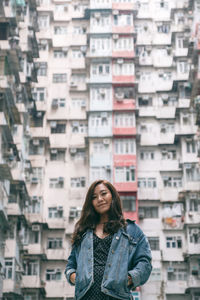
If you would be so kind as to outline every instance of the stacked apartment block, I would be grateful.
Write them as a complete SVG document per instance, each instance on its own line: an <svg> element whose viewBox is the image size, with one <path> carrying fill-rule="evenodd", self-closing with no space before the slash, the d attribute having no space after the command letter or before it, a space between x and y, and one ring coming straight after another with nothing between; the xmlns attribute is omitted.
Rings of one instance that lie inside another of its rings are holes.
<svg viewBox="0 0 200 300"><path fill-rule="evenodd" d="M34 0L5 0L0 7L0 44L1 146L0 181L1 185L0 214L0 289L0 299L51 300L73 300L74 289L67 283L63 273L71 246L70 241L74 226L80 214L87 188L95 179L103 178L112 182L120 193L125 217L136 220L149 239L153 257L153 272L147 284L133 292L134 300L200 300L200 234L199 230L200 202L199 139L198 127L200 123L199 56L199 45L200 1L184 0L89 0L37 0L38 28L36 22L36 8Z"/></svg>

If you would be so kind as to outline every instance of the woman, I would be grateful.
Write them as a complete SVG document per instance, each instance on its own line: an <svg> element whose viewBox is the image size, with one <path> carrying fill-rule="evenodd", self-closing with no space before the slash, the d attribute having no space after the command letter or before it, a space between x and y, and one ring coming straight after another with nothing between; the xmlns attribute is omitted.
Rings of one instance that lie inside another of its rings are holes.
<svg viewBox="0 0 200 300"><path fill-rule="evenodd" d="M113 185L107 181L103 180L98 180L91 185L87 193L81 216L75 227L75 230L72 239L72 243L73 247L66 266L65 273L67 279L70 284L75 285L75 300L104 300L131 299L131 294L130 289L143 284L147 281L151 272L151 253L147 239L139 227L134 222L129 220L125 221L123 217L121 203L119 195Z"/></svg>

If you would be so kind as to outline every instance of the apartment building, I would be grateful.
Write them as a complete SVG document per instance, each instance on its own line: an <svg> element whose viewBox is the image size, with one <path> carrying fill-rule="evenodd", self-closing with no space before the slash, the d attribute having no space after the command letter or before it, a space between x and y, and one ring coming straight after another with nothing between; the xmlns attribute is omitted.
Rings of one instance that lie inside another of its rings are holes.
<svg viewBox="0 0 200 300"><path fill-rule="evenodd" d="M199 136L198 132L199 118L199 42L200 6L199 1L186 0L112 0L44 0L14 1L4 0L0 8L0 55L1 133L0 194L0 299L49 300L73 300L74 290L67 282L63 273L71 245L70 238L81 209L88 186L94 179L105 178L112 182L120 193L125 217L136 220L147 235L152 249L153 259L153 272L147 284L133 292L134 300L183 300L200 300L200 252L199 223L200 207Z"/></svg>
<svg viewBox="0 0 200 300"><path fill-rule="evenodd" d="M29 123L29 114L34 108L31 91L31 83L37 79L34 63L34 58L38 57L39 55L35 33L37 29L36 16L37 18L36 5L34 0L26 2L24 0L6 1L0 2L0 150L0 252L0 299L23 299L23 255L24 251L23 244L25 230L29 230L29 226L28 221L25 215L25 210L29 205L29 197L26 184L26 177L31 171L31 165L28 154L27 149L30 137L27 131Z"/></svg>

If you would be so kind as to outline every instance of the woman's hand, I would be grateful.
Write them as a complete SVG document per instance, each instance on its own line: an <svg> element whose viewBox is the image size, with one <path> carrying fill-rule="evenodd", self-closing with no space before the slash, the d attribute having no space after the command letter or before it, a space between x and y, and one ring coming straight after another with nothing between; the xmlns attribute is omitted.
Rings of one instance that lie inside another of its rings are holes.
<svg viewBox="0 0 200 300"><path fill-rule="evenodd" d="M70 278L69 278L72 284L75 284L76 277L76 273L72 273L70 276Z"/></svg>
<svg viewBox="0 0 200 300"><path fill-rule="evenodd" d="M128 286L134 285L133 284L132 279L130 275L128 275Z"/></svg>

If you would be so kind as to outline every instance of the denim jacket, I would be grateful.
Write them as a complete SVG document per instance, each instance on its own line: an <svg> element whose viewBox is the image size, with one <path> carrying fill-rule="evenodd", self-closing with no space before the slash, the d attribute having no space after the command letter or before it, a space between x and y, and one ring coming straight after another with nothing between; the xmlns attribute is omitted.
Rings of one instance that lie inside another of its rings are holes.
<svg viewBox="0 0 200 300"><path fill-rule="evenodd" d="M133 221L127 220L127 225L126 229L120 228L117 233L114 234L108 255L102 282L101 287L101 291L107 295L120 299L125 299L123 300L131 299L130 287L127 286L128 279L128 275L131 276L134 288L145 283L148 279L152 270L151 261L151 252L147 238L139 227ZM65 273L67 279L70 284L72 284L69 279L72 273L76 271L75 294L75 299L78 300L82 298L94 282L93 271L93 230L87 230L83 236L80 244L73 247L66 266Z"/></svg>

